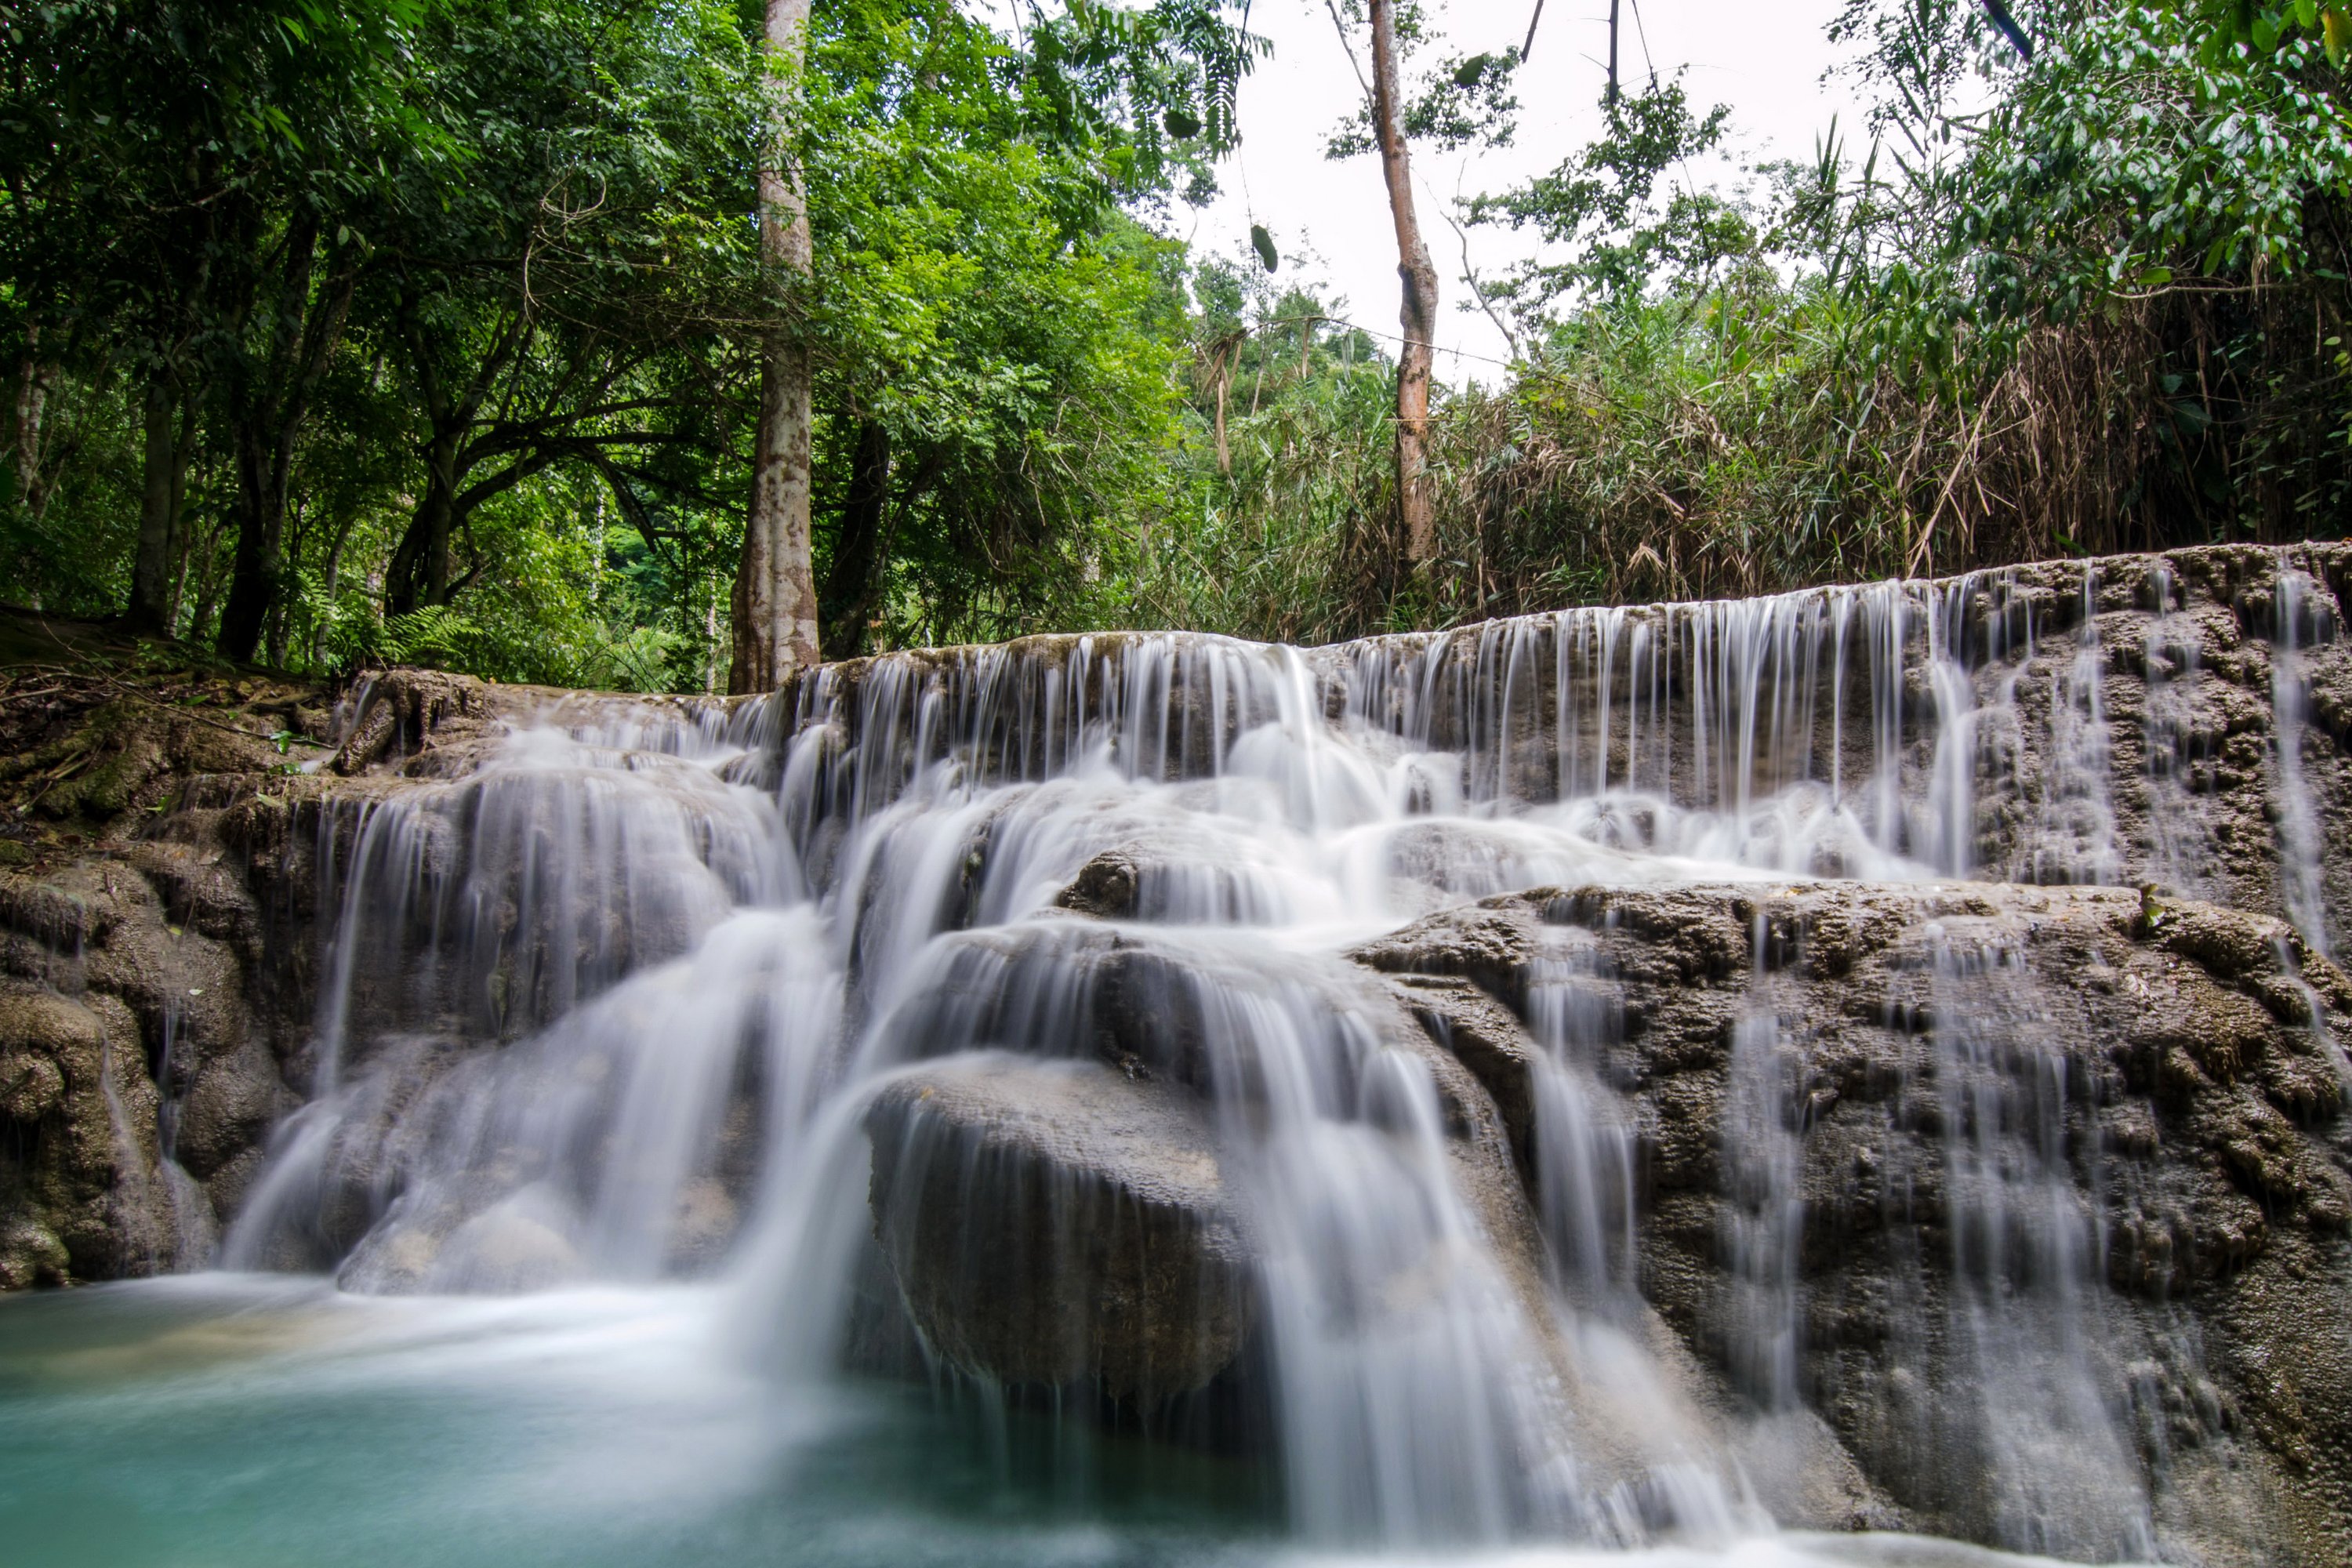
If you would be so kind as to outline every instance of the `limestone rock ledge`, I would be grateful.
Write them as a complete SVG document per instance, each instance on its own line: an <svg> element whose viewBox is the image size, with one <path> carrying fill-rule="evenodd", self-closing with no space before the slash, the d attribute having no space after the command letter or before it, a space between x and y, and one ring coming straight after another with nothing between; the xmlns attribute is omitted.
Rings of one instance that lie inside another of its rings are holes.
<svg viewBox="0 0 2352 1568"><path fill-rule="evenodd" d="M1639 1140L1635 1265L1643 1295L1747 1407L1770 1412L1777 1398L1817 1413L1910 1528L2013 1545L2070 1538L2040 1512L2112 1507L2082 1454L2043 1456L2037 1477L1998 1451L2053 1394L2019 1381L2079 1379L2079 1393L2107 1412L2081 1439L2124 1434L2105 1466L2150 1486L2160 1540L2216 1562L2338 1563L2352 1534L2352 1346L2342 1327L2352 1288L2351 983L2279 920L2119 889L1811 883L1645 891L1538 889L1433 916L1356 954L1432 998L1427 1014L1510 1115L1523 1150L1534 1142L1531 1036L1514 1037L1497 1009L1526 1016L1562 977L1589 994L1582 1034L1569 1047L1605 1086ZM1759 1313L1785 1315L1794 1378L1774 1390L1753 1362ZM1759 1262L1756 1222L1780 1204L1801 1217Z"/></svg>

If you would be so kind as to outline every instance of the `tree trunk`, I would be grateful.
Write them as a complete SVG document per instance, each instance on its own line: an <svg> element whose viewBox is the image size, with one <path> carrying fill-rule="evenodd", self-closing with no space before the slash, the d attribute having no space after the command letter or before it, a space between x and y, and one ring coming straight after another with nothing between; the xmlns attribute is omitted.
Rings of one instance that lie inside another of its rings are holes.
<svg viewBox="0 0 2352 1568"><path fill-rule="evenodd" d="M151 377L143 394L143 468L141 520L133 566L133 577L125 624L131 631L160 636L170 635L182 460L175 448L179 410L170 374L159 365Z"/></svg>
<svg viewBox="0 0 2352 1568"><path fill-rule="evenodd" d="M762 336L761 392L751 489L740 564L732 596L733 650L729 689L737 693L775 690L795 671L819 659L817 605L811 563L812 370L808 347L798 323L785 319L801 303L795 296L813 274L813 244L800 169L791 145L800 73L805 60L810 0L766 0L766 38L772 53L770 140L759 177L761 261L774 320Z"/></svg>
<svg viewBox="0 0 2352 1568"><path fill-rule="evenodd" d="M57 369L38 357L39 327L34 324L26 329L26 349L19 368L12 411L12 452L16 495L25 510L37 520L45 510L47 488L43 481L42 468L47 397Z"/></svg>
<svg viewBox="0 0 2352 1568"><path fill-rule="evenodd" d="M853 452L850 484L825 587L826 623L823 651L828 658L849 658L863 654L885 562L884 533L890 479L890 447L887 427L877 419L861 421Z"/></svg>
<svg viewBox="0 0 2352 1568"><path fill-rule="evenodd" d="M256 423L234 419L231 436L237 479L236 498L233 507L236 533L227 600L222 613L216 648L231 659L250 660L257 650L269 613L278 593L286 499L283 475L277 471L266 430Z"/></svg>
<svg viewBox="0 0 2352 1568"><path fill-rule="evenodd" d="M1230 362L1224 352L1221 351L1216 364L1216 387L1214 429L1216 462L1221 474L1230 476L1232 468L1228 435L1227 410L1231 379Z"/></svg>
<svg viewBox="0 0 2352 1568"><path fill-rule="evenodd" d="M1425 476L1433 337L1438 301L1438 278L1419 227L1412 187L1407 144L1402 129L1394 20L1394 0L1370 0L1372 37L1374 114L1379 149L1396 234L1402 293L1401 321L1404 340L1400 355L1396 406L1396 460L1400 523L1407 557L1416 571L1424 570L1436 556L1436 540Z"/></svg>
<svg viewBox="0 0 2352 1568"><path fill-rule="evenodd" d="M289 616L285 595L280 594L274 597L266 620L264 642L264 661L269 668L283 669L286 666Z"/></svg>
<svg viewBox="0 0 2352 1568"><path fill-rule="evenodd" d="M166 628L177 629L184 603L193 540L186 507L189 467L195 448L198 426L199 398L193 392L183 398L171 482L170 509L173 521L173 558L171 563L165 621Z"/></svg>
<svg viewBox="0 0 2352 1568"><path fill-rule="evenodd" d="M287 491L298 439L309 410L309 401L339 340L352 298L354 277L334 269L343 255L331 250L324 289L317 284L320 224L316 215L304 213L287 242L284 277L266 306L275 316L268 355L259 374L241 365L228 399L227 433L237 473L236 539L228 601L223 610L216 647L230 659L250 659L258 646L279 596Z"/></svg>
<svg viewBox="0 0 2352 1568"><path fill-rule="evenodd" d="M455 522L458 438L456 431L436 430L426 450L427 480L425 493L395 550L386 575L386 606L388 614L407 614L422 606L446 603L452 576L451 542Z"/></svg>

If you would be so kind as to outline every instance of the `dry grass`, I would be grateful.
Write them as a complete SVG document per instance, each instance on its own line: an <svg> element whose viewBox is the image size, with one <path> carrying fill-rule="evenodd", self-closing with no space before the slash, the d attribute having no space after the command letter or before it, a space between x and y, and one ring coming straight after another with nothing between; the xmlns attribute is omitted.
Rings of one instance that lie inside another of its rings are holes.
<svg viewBox="0 0 2352 1568"><path fill-rule="evenodd" d="M1356 486L1320 610L1302 614L1297 598L1235 627L1270 636L1296 626L1331 637L1402 625L1441 625L1578 604L1752 595L1829 582L1941 574L2038 559L2234 539L2281 539L2336 532L2347 477L2343 378L2330 361L2336 310L2312 289L2253 299L2177 290L2092 320L2035 328L1999 351L2000 367L1970 395L1968 371L1926 383L1865 365L1867 345L1822 303L1743 301L1737 333L1655 309L1614 323L1586 322L1562 349L1500 391L1455 397L1439 422L1434 464L1444 559L1426 582L1402 574L1385 520L1386 475L1374 494ZM2271 345L2258 375L2236 368L2250 340Z"/></svg>

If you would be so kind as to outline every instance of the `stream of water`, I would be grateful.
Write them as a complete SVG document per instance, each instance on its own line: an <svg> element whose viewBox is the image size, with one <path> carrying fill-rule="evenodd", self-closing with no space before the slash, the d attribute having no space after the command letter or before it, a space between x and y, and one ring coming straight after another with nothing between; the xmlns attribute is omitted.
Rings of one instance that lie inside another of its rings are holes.
<svg viewBox="0 0 2352 1568"><path fill-rule="evenodd" d="M1310 653L1179 636L1046 640L826 669L785 702L729 708L571 702L515 731L475 773L375 795L339 818L311 1087L221 1247L222 1273L0 1304L0 1537L11 1563L1965 1563L1986 1553L1907 1537L1777 1534L1736 1453L1642 1338L1631 1112L1595 1066L1618 1024L1583 952L1568 943L1534 973L1538 1272L1519 1269L1461 1160L1438 1077L1393 1037L1349 946L1465 900L1513 889L1805 878L2110 879L2135 847L2117 843L2096 637L2049 658L1995 580L1547 617ZM1269 1447L1245 1455L1103 1429L935 1366L911 1381L841 1371L876 1267L864 1110L893 1081L945 1062L1092 1059L1117 1005L1166 1024L1255 1247ZM2050 1129L2063 1093L1999 952L1953 951L1935 977L1978 1021L1938 1047L1950 1123L1956 1317L1938 1330L1982 1369L1949 1438L2000 1497L2002 1541L2081 1558L2142 1555L2154 1541L2119 1391L2102 1383L2087 1223ZM1761 1416L1801 1408L1792 1053L1762 986L1732 1044L1723 1364ZM2325 942L2301 756L2304 649L2333 629L2290 595L2276 665L2285 908ZM2055 748L2020 795L2029 828L1988 858L1975 804L2030 707Z"/></svg>

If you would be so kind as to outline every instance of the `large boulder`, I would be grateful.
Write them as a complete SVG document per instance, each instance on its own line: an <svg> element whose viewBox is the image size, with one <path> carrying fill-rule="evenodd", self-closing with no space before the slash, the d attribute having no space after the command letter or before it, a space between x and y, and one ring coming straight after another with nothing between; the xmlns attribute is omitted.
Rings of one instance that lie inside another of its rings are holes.
<svg viewBox="0 0 2352 1568"><path fill-rule="evenodd" d="M944 1059L898 1078L875 1098L865 1121L874 1147L871 1200L877 1235L913 1321L935 1352L958 1369L1008 1384L1091 1384L1145 1411L1205 1386L1240 1357L1255 1318L1247 1226L1233 1204L1203 1107L1181 1086L1135 1079L1098 1062L1035 1060L991 1055Z"/></svg>

